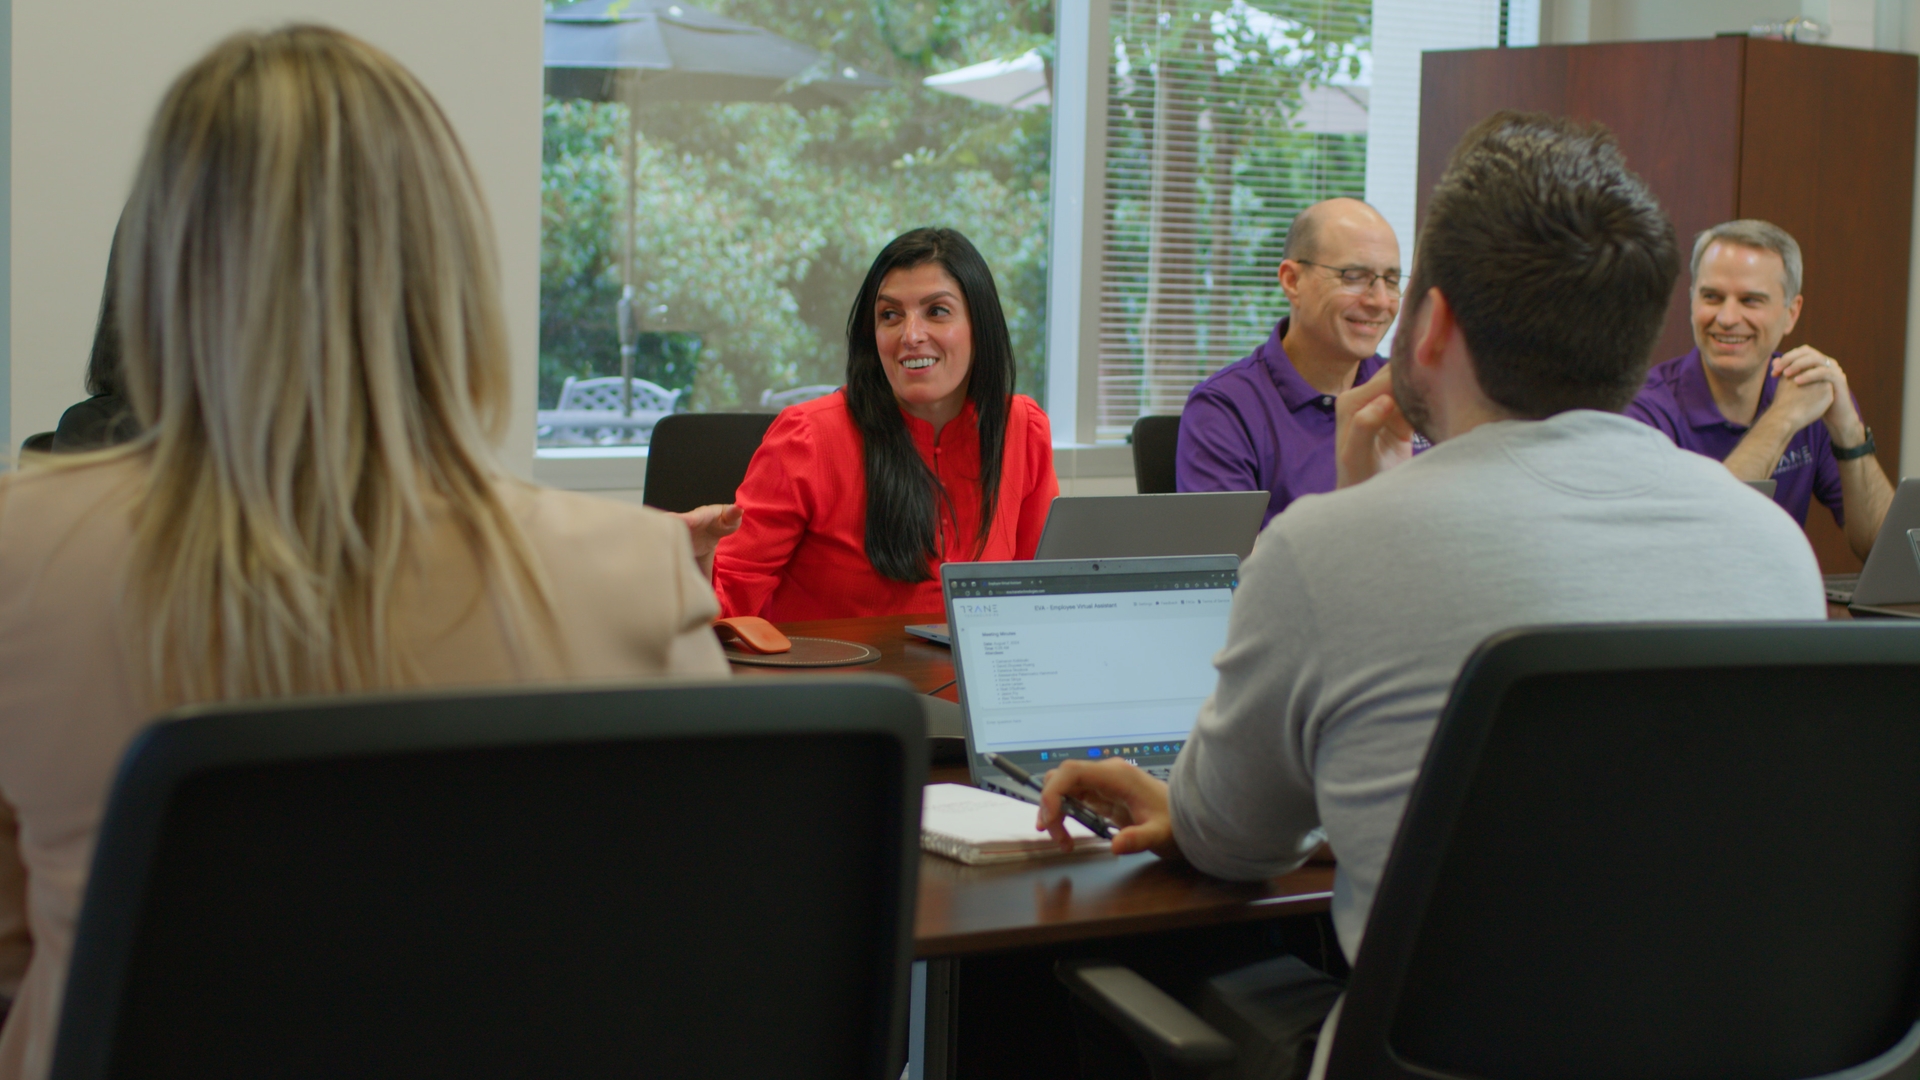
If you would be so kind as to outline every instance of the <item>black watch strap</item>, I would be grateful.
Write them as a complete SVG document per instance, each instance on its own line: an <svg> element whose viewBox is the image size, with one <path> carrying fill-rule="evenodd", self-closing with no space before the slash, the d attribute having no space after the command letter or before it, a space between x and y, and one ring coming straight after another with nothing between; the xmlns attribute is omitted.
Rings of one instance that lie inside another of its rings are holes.
<svg viewBox="0 0 1920 1080"><path fill-rule="evenodd" d="M1865 429L1865 438L1863 442L1855 447L1845 448L1834 446L1832 450L1835 460L1844 462L1858 459L1869 455L1875 452L1875 444L1871 427Z"/></svg>

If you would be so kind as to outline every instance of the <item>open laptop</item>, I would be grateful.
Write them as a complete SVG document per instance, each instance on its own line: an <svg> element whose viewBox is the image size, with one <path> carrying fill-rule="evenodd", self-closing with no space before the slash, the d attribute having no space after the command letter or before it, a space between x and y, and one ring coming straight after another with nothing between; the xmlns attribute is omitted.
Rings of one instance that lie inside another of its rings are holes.
<svg viewBox="0 0 1920 1080"><path fill-rule="evenodd" d="M1827 575L1825 581L1828 599L1836 603L1864 606L1920 603L1920 568L1907 538L1908 531L1920 527L1920 477L1901 480L1861 572L1857 574Z"/></svg>
<svg viewBox="0 0 1920 1080"><path fill-rule="evenodd" d="M1243 559L1250 555L1271 495L1261 491L1062 497L1054 499L1034 558L1041 560L1115 558L1231 554ZM907 634L943 645L952 645L947 624L918 624L905 627Z"/></svg>
<svg viewBox="0 0 1920 1080"><path fill-rule="evenodd" d="M942 574L972 780L979 786L1034 802L1036 793L1011 780L984 759L988 752L999 753L1036 776L1065 760L1121 757L1164 779L1216 681L1212 658L1225 642L1239 559L1222 556L947 564Z"/></svg>

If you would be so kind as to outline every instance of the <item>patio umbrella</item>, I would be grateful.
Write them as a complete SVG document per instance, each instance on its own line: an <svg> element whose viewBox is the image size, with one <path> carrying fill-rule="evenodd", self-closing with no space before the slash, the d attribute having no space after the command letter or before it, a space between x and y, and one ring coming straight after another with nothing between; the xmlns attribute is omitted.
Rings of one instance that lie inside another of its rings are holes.
<svg viewBox="0 0 1920 1080"><path fill-rule="evenodd" d="M642 101L731 102L785 102L804 109L850 102L862 94L891 85L886 78L837 62L826 54L773 33L675 0L585 0L549 9L545 17L544 56L546 93L554 97L627 102L630 111L624 174L628 188L623 213L626 234L621 259L623 289L618 311L623 383L623 412L631 414L631 377L638 335L633 282L636 198L632 181L637 151L633 109Z"/></svg>
<svg viewBox="0 0 1920 1080"><path fill-rule="evenodd" d="M929 88L982 102L1020 110L1050 106L1051 100L1049 83L1044 60L1036 49L1015 58L992 60L924 78L922 83Z"/></svg>

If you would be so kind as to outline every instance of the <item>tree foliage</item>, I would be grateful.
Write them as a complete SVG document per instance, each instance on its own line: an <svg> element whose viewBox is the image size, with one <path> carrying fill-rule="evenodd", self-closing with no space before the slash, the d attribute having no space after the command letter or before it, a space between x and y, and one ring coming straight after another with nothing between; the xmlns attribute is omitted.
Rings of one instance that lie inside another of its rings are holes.
<svg viewBox="0 0 1920 1080"><path fill-rule="evenodd" d="M1049 134L1047 109L1013 111L930 90L920 83L927 75L1051 45L1052 0L822 0L812 5L773 0L710 0L711 10L821 49L837 64L852 64L887 77L893 85L846 106L801 111L787 104L644 102L633 117L640 137L635 172L639 205L635 271L645 331L637 373L671 388L690 387L693 408L752 406L764 389L843 381L847 311L868 265L887 240L911 227L945 224L968 234L995 271L1014 341L1022 393L1043 394ZM550 405L564 376L616 373L622 147L628 120L625 105L548 99L545 114L541 328L542 405Z"/></svg>
<svg viewBox="0 0 1920 1080"><path fill-rule="evenodd" d="M1266 338L1285 303L1273 279L1286 229L1300 209L1325 197L1364 195L1365 135L1323 135L1300 129L1299 113L1307 90L1360 79L1370 44L1370 0L1260 0L1115 0L1112 15L1115 38L1108 127L1109 269L1102 302L1127 332L1103 341L1101 429L1115 435L1143 413L1178 411L1193 383Z"/></svg>

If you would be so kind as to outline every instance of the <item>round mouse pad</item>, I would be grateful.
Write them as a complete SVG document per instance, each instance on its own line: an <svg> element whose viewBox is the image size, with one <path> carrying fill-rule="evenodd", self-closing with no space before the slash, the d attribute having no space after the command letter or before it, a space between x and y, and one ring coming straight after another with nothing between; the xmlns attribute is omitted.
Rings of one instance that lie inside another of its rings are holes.
<svg viewBox="0 0 1920 1080"><path fill-rule="evenodd" d="M746 665L780 667L828 667L864 664L879 659L881 651L863 644L830 639L790 636L792 647L787 653L767 654L755 654L729 647L723 648L729 662Z"/></svg>

